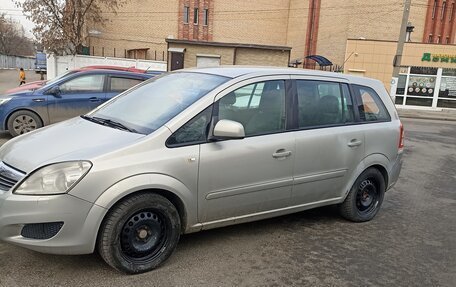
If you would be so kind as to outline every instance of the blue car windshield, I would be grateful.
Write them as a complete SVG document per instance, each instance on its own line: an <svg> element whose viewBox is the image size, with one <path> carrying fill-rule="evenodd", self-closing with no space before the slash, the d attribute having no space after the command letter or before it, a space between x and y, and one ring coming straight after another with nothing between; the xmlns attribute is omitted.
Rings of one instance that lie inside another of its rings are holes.
<svg viewBox="0 0 456 287"><path fill-rule="evenodd" d="M145 134L151 133L159 128L216 87L229 80L229 78L213 75L199 73L179 72L156 77L118 96L99 109L88 115L93 118L108 120L119 123L131 130Z"/></svg>

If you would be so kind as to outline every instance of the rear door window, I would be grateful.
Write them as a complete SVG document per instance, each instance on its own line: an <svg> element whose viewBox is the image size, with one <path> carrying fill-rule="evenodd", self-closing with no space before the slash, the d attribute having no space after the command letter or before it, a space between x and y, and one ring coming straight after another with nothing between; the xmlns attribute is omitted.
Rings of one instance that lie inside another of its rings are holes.
<svg viewBox="0 0 456 287"><path fill-rule="evenodd" d="M298 118L299 128L334 125L340 125L353 122L353 107L348 87L346 84L342 84L335 82L316 81L306 80L297 80L298 112Z"/></svg>
<svg viewBox="0 0 456 287"><path fill-rule="evenodd" d="M142 80L133 78L113 77L111 77L110 86L110 91L115 92L121 92L126 90L142 82Z"/></svg>

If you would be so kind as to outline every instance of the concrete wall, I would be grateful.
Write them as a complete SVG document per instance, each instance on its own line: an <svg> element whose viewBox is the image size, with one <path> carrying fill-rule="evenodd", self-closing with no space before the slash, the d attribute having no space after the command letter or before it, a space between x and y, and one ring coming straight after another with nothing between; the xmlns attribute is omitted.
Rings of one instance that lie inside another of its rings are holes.
<svg viewBox="0 0 456 287"><path fill-rule="evenodd" d="M305 46L307 30L309 0L290 0L289 11L288 23L287 34L287 41L286 45L292 47L291 54L291 61L298 59L300 60L304 58Z"/></svg>
<svg viewBox="0 0 456 287"><path fill-rule="evenodd" d="M35 58L33 57L7 56L9 55L0 55L0 69L18 69L22 67L23 69L28 70L34 70L35 62Z"/></svg>
<svg viewBox="0 0 456 287"><path fill-rule="evenodd" d="M273 66L288 67L289 51L273 50L252 48L208 46L179 43L170 43L168 47L173 48L185 49L184 56L184 68L192 68L197 66L197 56L201 55L220 56L220 65L250 65ZM170 60L167 65L170 66Z"/></svg>
<svg viewBox="0 0 456 287"><path fill-rule="evenodd" d="M345 73L361 75L381 80L389 90L393 67L393 60L396 52L397 42L360 40L348 40L347 45L346 58L350 57L346 63L344 71ZM456 62L449 62L434 61L434 56L442 55L446 55L450 57L454 57L456 61L456 45L445 45L417 43L406 43L404 47L404 51L401 63L401 66L417 66L426 67L449 68L456 69ZM422 60L424 53L431 53L431 61Z"/></svg>
<svg viewBox="0 0 456 287"><path fill-rule="evenodd" d="M281 45L283 46L287 44L287 32L289 11L288 9L290 0L258 0L254 1L238 0L214 0L214 14L213 41L218 42L228 42L257 44L276 45Z"/></svg>
<svg viewBox="0 0 456 287"><path fill-rule="evenodd" d="M235 0L203 0L211 10L209 26L205 28L209 32L208 40L216 42L243 43L292 46L291 60L304 58L309 10L309 0L259 0L255 1ZM176 39L184 37L179 31L182 20L183 5L195 6L197 2L190 0L132 0L123 6L117 14L106 13L108 20L104 26L88 28L101 31L101 35L97 37L90 37L90 46L95 47L94 54L100 56L104 47L104 56L114 56L114 47L117 57L124 57L126 49L149 48L146 59L155 59L155 50L160 61L164 52L166 61L166 38L171 35ZM403 9L403 0L321 0L321 7L319 19L318 38L316 53L325 56L337 65L343 65L345 60L346 42L349 38L357 39L361 37L368 39L391 40L397 41ZM415 27L415 31L412 35L412 40L421 42L424 29L428 0L413 0L409 19ZM190 22L188 26L194 29L192 8L190 11Z"/></svg>
<svg viewBox="0 0 456 287"><path fill-rule="evenodd" d="M91 53L95 50L94 56L102 56L102 47L104 47L104 57L113 57L115 48L117 57L124 57L125 51L127 49L150 48L145 58L149 60L154 59L155 50L159 56L158 59L162 60L163 51L166 58L166 44L165 39L169 36L178 37L178 0L133 0L128 2L118 10L117 14L111 13L107 13L103 14L107 19L103 26L91 26L88 30L96 30L102 33L98 36L90 37L89 41L87 45L91 46Z"/></svg>
<svg viewBox="0 0 456 287"><path fill-rule="evenodd" d="M233 65L234 50L233 48L213 47L205 46L191 45L187 45L175 44L176 46L185 48L186 50L184 56L184 68L191 68L197 66L197 55L200 54L212 55L216 55L220 56L220 61L221 65ZM170 44L170 47L174 47L174 46Z"/></svg>
<svg viewBox="0 0 456 287"><path fill-rule="evenodd" d="M148 70L166 71L166 62L160 61L155 61L141 60L118 58L107 57L85 56L81 55L71 56L60 56L50 55L47 59L47 78L48 80L60 75L66 72L66 71L86 66L99 65L110 65L124 67L133 67Z"/></svg>
<svg viewBox="0 0 456 287"><path fill-rule="evenodd" d="M287 67L289 59L289 51L268 50L254 49L238 48L236 54L236 65L249 65L272 66Z"/></svg>
<svg viewBox="0 0 456 287"><path fill-rule="evenodd" d="M359 38L398 41L399 34L403 11L403 1L391 0L376 1L372 0L323 0L321 8L319 33L317 47L317 53L323 55L329 59L335 64L339 65L343 65L347 39L357 39ZM410 20L415 27L415 31L412 35L412 40L417 41L421 41L425 22L427 0L414 0L410 13Z"/></svg>

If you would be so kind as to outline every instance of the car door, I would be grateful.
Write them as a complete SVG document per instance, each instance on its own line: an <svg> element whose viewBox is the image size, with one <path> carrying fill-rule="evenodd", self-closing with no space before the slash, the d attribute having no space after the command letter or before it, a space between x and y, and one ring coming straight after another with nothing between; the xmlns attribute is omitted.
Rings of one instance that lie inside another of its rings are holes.
<svg viewBox="0 0 456 287"><path fill-rule="evenodd" d="M288 118L287 113L289 78L282 76L252 80L238 84L217 97L214 106L212 127L216 124L217 120L226 119L236 121L242 124L245 130L245 138L240 140L227 140L204 143L200 147L200 156L198 186L198 209L199 219L207 225L225 219L253 214L288 207L292 186L292 173L295 145L292 133L287 133Z"/></svg>
<svg viewBox="0 0 456 287"><path fill-rule="evenodd" d="M134 86L139 84L144 81L144 79L126 76L118 75L110 75L108 81L107 87L106 98L105 100L108 100L112 98L120 93L129 89Z"/></svg>
<svg viewBox="0 0 456 287"><path fill-rule="evenodd" d="M353 104L348 84L324 78L311 79L297 76L295 78L296 95L295 99L297 112L296 151L294 165L294 183L292 195L292 201L294 205L308 204L335 200L344 195L344 188L352 176L356 167L363 160L365 152L364 143L364 133L355 123Z"/></svg>
<svg viewBox="0 0 456 287"><path fill-rule="evenodd" d="M79 74L58 85L58 91L52 95L52 97L48 103L48 111L51 124L57 122L84 114L92 110L102 103L106 99L105 88L105 82L106 76L103 74L98 74L92 73L90 74Z"/></svg>

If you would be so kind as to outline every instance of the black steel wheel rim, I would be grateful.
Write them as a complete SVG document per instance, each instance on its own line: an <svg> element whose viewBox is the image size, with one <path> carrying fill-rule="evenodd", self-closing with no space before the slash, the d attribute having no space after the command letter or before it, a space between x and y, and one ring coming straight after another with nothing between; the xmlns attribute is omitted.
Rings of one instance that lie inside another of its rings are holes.
<svg viewBox="0 0 456 287"><path fill-rule="evenodd" d="M356 205L359 213L363 215L369 214L375 211L378 205L379 199L379 194L378 189L374 182L370 179L365 179L367 180L362 181L357 191L356 198Z"/></svg>
<svg viewBox="0 0 456 287"><path fill-rule="evenodd" d="M166 219L160 212L149 210L145 210L136 213L129 218L123 226L121 232L120 245L123 256L132 261L145 263L148 261L153 260L158 256L168 240L166 223Z"/></svg>

